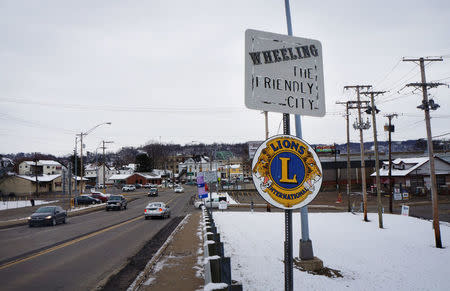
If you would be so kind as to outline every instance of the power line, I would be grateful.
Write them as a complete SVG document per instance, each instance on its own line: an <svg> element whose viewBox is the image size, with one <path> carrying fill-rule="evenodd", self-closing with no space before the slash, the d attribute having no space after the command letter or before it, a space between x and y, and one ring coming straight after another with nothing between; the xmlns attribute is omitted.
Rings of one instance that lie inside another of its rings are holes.
<svg viewBox="0 0 450 291"><path fill-rule="evenodd" d="M30 105L35 105L68 109L79 110L95 110L100 111L123 112L143 112L166 113L219 113L242 112L246 110L242 108L232 107L174 107L166 107L144 106L126 106L104 105L91 105L60 103L37 101L26 99L16 98L0 97L0 102L1 102Z"/></svg>

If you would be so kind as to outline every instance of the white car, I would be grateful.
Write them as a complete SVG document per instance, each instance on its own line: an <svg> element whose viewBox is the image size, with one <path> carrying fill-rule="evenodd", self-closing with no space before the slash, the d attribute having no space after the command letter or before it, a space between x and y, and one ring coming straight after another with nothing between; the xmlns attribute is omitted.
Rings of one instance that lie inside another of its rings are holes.
<svg viewBox="0 0 450 291"><path fill-rule="evenodd" d="M145 220L146 219L147 219L155 217L166 218L170 218L170 210L169 206L162 202L150 202L146 207L144 211Z"/></svg>
<svg viewBox="0 0 450 291"><path fill-rule="evenodd" d="M176 187L174 190L175 193L183 193L184 192L184 188L182 187Z"/></svg>
<svg viewBox="0 0 450 291"><path fill-rule="evenodd" d="M202 205L204 205L204 201L207 208L211 208L211 204L212 206L212 208L219 208L219 199L217 198L213 198L212 203L211 203L209 198L207 198L203 201L204 200L196 200L194 203L194 207L197 208L201 208Z"/></svg>
<svg viewBox="0 0 450 291"><path fill-rule="evenodd" d="M135 189L137 188L133 185L125 185L122 187L122 191L126 192L131 191L137 190Z"/></svg>

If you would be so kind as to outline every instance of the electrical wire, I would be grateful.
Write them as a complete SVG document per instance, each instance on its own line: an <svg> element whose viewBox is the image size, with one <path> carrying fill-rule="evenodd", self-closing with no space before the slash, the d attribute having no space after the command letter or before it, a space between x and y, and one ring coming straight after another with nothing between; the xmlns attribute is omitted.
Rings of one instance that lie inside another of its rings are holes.
<svg viewBox="0 0 450 291"><path fill-rule="evenodd" d="M165 113L209 113L214 114L219 113L242 112L246 110L244 108L228 107L193 107L189 108L185 107L165 107L143 106L125 106L103 105L92 105L74 104L64 103L36 101L20 98L1 97L0 102L1 102L30 105L35 105L68 109L85 111L90 110L116 112L142 112Z"/></svg>

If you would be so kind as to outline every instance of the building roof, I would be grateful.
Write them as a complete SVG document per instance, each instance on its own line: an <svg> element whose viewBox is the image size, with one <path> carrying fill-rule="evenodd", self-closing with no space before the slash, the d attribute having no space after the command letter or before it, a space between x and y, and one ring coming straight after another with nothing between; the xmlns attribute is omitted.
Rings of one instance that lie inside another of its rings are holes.
<svg viewBox="0 0 450 291"><path fill-rule="evenodd" d="M52 160L39 160L37 161L37 165L42 166L62 166L59 162ZM23 162L29 165L35 165L36 163L35 161L25 161Z"/></svg>
<svg viewBox="0 0 450 291"><path fill-rule="evenodd" d="M147 179L161 179L161 175L157 175L152 173L134 173L132 174L115 174L110 177L109 180L125 180L130 177L134 175L139 175Z"/></svg>
<svg viewBox="0 0 450 291"><path fill-rule="evenodd" d="M109 176L109 180L124 180L133 175L134 174L115 174L110 177Z"/></svg>
<svg viewBox="0 0 450 291"><path fill-rule="evenodd" d="M401 164L401 163L413 165L413 166L407 169L402 170L400 169L392 169L391 171L391 175L394 176L405 176L407 175L421 166L428 162L429 158L427 157L419 157L415 158L398 158L392 161L392 164L395 165ZM389 176L389 168L386 169L380 168L380 176ZM383 163L384 165L388 165L389 163L385 161ZM376 172L375 172L370 175L372 176L376 176Z"/></svg>
<svg viewBox="0 0 450 291"><path fill-rule="evenodd" d="M43 175L37 176L38 183L39 182L48 182L52 181L58 177L62 175L60 174L56 174L52 175ZM37 181L36 180L36 176L20 175L18 175L16 176L33 182Z"/></svg>

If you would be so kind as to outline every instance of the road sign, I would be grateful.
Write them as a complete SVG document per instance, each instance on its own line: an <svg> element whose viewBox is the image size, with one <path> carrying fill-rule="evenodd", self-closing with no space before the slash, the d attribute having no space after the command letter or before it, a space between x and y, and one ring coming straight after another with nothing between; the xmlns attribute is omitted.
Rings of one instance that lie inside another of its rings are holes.
<svg viewBox="0 0 450 291"><path fill-rule="evenodd" d="M409 206L405 205L402 205L401 214L403 216L409 216Z"/></svg>
<svg viewBox="0 0 450 291"><path fill-rule="evenodd" d="M204 177L202 175L198 175L200 176L197 176L197 180L198 194L200 199L206 198L208 195L206 190L205 187Z"/></svg>
<svg viewBox="0 0 450 291"><path fill-rule="evenodd" d="M263 142L264 141L249 141L248 143L247 141L249 154L249 159L253 159L254 156L258 148Z"/></svg>
<svg viewBox="0 0 450 291"><path fill-rule="evenodd" d="M203 175L205 183L213 183L217 182L217 172L215 171L205 171L207 172L203 172Z"/></svg>
<svg viewBox="0 0 450 291"><path fill-rule="evenodd" d="M260 110L321 117L325 115L325 105L323 72L322 49L321 43L317 40L296 37L248 29L245 33L245 103L247 108Z"/></svg>
<svg viewBox="0 0 450 291"><path fill-rule="evenodd" d="M284 209L295 209L300 208L310 203L319 192L322 181L322 169L320 161L317 155L312 147L304 141L296 137L288 135L278 135L270 138L263 143L258 149L253 160L252 166L253 180L255 186L259 193L267 202L276 207Z"/></svg>
<svg viewBox="0 0 450 291"><path fill-rule="evenodd" d="M219 208L221 210L225 210L227 209L227 205L228 205L227 201L219 201L218 209Z"/></svg>

